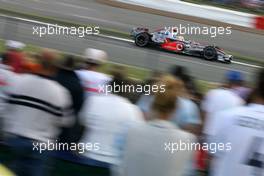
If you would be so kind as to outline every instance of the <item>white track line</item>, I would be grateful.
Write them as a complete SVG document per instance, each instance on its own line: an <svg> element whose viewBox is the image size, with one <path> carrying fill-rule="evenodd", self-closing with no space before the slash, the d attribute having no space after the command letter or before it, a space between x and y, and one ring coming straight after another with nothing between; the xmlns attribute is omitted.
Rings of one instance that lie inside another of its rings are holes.
<svg viewBox="0 0 264 176"><path fill-rule="evenodd" d="M131 43L134 43L134 41L130 39L127 39L118 37L112 36L101 34L98 35L105 38L113 39L116 40L123 41Z"/></svg>
<svg viewBox="0 0 264 176"><path fill-rule="evenodd" d="M239 65L241 65L255 68L264 68L262 66L250 64L236 61L232 61L232 63Z"/></svg>
<svg viewBox="0 0 264 176"><path fill-rule="evenodd" d="M32 23L41 25L45 25L56 26L56 25L49 23L47 23L39 21L27 19L18 17L14 17L0 14L0 16L4 17L18 20ZM98 34L98 36L105 38L106 38L122 41L133 43L134 41L130 39L127 39L119 37L111 36L110 35ZM259 68L263 68L262 66L251 64L241 62L233 61L231 62L238 65L248 66L247 67ZM63 27L58 25L57 25L57 27Z"/></svg>

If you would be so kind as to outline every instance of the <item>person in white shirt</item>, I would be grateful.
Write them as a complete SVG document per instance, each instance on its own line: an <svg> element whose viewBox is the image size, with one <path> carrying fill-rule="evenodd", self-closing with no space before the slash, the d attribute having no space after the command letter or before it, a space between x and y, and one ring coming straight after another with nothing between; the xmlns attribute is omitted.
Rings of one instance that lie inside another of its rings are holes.
<svg viewBox="0 0 264 176"><path fill-rule="evenodd" d="M243 99L241 98L233 91L232 86L232 82L234 79L234 75L227 72L226 77L226 83L224 86L211 90L206 94L204 99L201 104L202 113L203 121L204 121L202 130L203 136L203 142L210 143L212 142L210 137L209 139L209 137L214 135L215 123L214 124L215 118L219 118L218 117L214 115L219 112L241 106L245 103ZM197 158L202 162L203 162L206 167L210 167L207 162L205 163L204 161L207 161L210 154L208 151L200 150L204 154L203 157Z"/></svg>
<svg viewBox="0 0 264 176"><path fill-rule="evenodd" d="M18 74L14 73L12 67L8 66L8 60L6 56L4 54L1 59L0 68L0 139L2 138L3 134L3 115L5 112L5 108L7 104L6 101L9 92L12 87L13 84L19 80L15 80L16 77L18 77Z"/></svg>
<svg viewBox="0 0 264 176"><path fill-rule="evenodd" d="M253 100L249 105L235 108L234 109L215 114L214 122L213 120L214 127L212 136L209 136L209 140L218 143L231 143L231 150L220 151L214 155L212 160L211 175L214 176L263 176L264 172L264 90L264 71L263 68L258 77L258 82L254 93Z"/></svg>
<svg viewBox="0 0 264 176"><path fill-rule="evenodd" d="M205 96L204 100L202 101L201 108L203 112L205 119L204 130L204 134L209 135L211 135L211 131L214 127L211 123L213 117L215 113L225 110L231 109L242 105L245 103L243 99L236 94L233 90L232 83L235 79L236 75L232 74L229 74L229 72L225 75L227 76L226 78L227 82L225 86L214 89L209 91ZM234 71L229 71L232 72Z"/></svg>
<svg viewBox="0 0 264 176"><path fill-rule="evenodd" d="M119 175L124 176L182 176L185 172L187 167L188 167L193 156L193 151L189 150L183 150L173 153L165 147L165 143L175 143L179 144L182 142L187 144L195 141L196 139L192 134L182 130L170 121L177 107L177 93L179 93L180 85L180 81L171 76L164 76L161 80L159 84L165 85L165 93L160 92L156 93L154 99L152 106L155 113L155 120L149 122L149 123L140 125L129 130L123 155L123 159L119 171Z"/></svg>
<svg viewBox="0 0 264 176"><path fill-rule="evenodd" d="M0 66L0 94L1 102L4 102L1 100L5 99L9 89L11 88L12 84L14 84L16 76L18 76L17 74L13 72L13 68L8 65L8 59L4 54L1 59ZM2 103L1 103L0 108L0 112L2 108Z"/></svg>
<svg viewBox="0 0 264 176"><path fill-rule="evenodd" d="M106 62L108 56L106 52L101 50L91 48L87 48L84 52L84 57L86 65L86 68L81 70L77 71L77 73L80 79L86 93L86 95L95 94L100 94L100 86L105 85L111 81L111 77L103 73L101 73L97 70Z"/></svg>
<svg viewBox="0 0 264 176"><path fill-rule="evenodd" d="M60 127L69 126L73 123L72 108L72 104L70 94L67 90L58 83L51 79L55 75L56 71L55 63L58 56L56 52L52 50L44 50L41 57L42 70L41 70L39 75L28 74L24 74L19 77L19 81L14 85L8 96L8 103L4 117L5 121L4 126L4 130L6 134L6 142L13 154L14 158L12 160L10 167L17 175L25 175L29 176L38 175L47 175L46 163L48 159L47 155L47 151L41 151L44 153L40 153L40 145L49 142L54 143L60 132ZM39 144L38 148L34 148L34 144L36 145Z"/></svg>
<svg viewBox="0 0 264 176"><path fill-rule="evenodd" d="M99 95L97 94L91 94L88 99L84 105L82 110L80 114L81 120L86 129L83 136L80 141L82 143L89 143L97 147L83 153L83 156L87 157L89 160L93 160L102 165L108 164L110 168L114 167L114 166L119 164L120 160L120 155L126 134L128 129L139 124L144 123L144 119L142 113L137 106L133 105L129 100L125 98L112 93L104 94L103 93ZM110 85L119 85L122 81L114 78ZM101 169L109 169L103 167Z"/></svg>

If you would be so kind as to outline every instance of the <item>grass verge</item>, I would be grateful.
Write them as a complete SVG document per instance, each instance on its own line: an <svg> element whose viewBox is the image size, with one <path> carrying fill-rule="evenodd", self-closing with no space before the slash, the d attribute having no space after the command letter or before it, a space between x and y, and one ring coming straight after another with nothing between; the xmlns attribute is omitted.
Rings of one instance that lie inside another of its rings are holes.
<svg viewBox="0 0 264 176"><path fill-rule="evenodd" d="M100 71L108 74L110 73L114 66L119 65L123 66L125 69L128 77L139 80L143 80L147 78L150 74L150 70L138 67L131 66L118 63L108 62L110 63L108 63L104 65L100 68ZM33 45L26 45L25 49L23 50L26 52L37 52L41 50L41 47ZM0 53L4 52L5 50L5 45L4 40L1 40L0 38ZM76 56L77 59L79 59L79 56Z"/></svg>
<svg viewBox="0 0 264 176"><path fill-rule="evenodd" d="M264 62L263 58L262 61L260 57L260 59L253 58L255 57L244 56L241 54L234 52L228 51L226 52L234 56L234 61L238 61L247 63L252 64L250 63L258 65L263 67L264 66Z"/></svg>
<svg viewBox="0 0 264 176"><path fill-rule="evenodd" d="M109 74L114 67L118 65L119 65L123 66L126 71L128 77L134 79L141 81L147 78L148 78L151 73L151 70L150 70L143 68L126 65L117 63L111 63L113 62L109 63L108 63L101 67L100 71L104 73ZM216 87L217 84L215 83L210 82L201 80L197 80L196 82L199 90L201 93L205 93L209 90ZM24 50L26 52L37 52L41 50L41 47L27 44ZM0 39L0 53L4 52L5 50L5 45L4 40ZM79 57L78 55L77 58Z"/></svg>

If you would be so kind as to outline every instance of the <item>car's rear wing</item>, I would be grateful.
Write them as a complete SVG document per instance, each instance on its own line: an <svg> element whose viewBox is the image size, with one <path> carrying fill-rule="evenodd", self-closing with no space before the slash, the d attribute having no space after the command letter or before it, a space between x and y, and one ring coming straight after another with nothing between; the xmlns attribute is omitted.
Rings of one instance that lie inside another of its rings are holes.
<svg viewBox="0 0 264 176"><path fill-rule="evenodd" d="M148 28L140 27L136 27L132 29L130 35L131 37L135 37L136 35L140 33L145 32L149 33L149 29Z"/></svg>

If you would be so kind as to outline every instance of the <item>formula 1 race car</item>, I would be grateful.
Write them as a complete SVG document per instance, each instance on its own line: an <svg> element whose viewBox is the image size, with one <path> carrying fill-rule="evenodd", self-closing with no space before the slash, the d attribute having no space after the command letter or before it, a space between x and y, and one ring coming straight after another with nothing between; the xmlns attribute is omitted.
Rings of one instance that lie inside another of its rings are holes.
<svg viewBox="0 0 264 176"><path fill-rule="evenodd" d="M177 53L182 54L204 58L204 59L212 61L219 61L225 63L231 63L234 56L226 54L222 49L216 46L210 45L203 45L194 41L186 40L181 36L173 35L167 30L168 33L166 34L164 29L159 29L155 31L150 33L148 28L143 28L137 27L139 28L134 28L131 32L131 36L135 42L136 45L140 47L153 46L169 51Z"/></svg>

